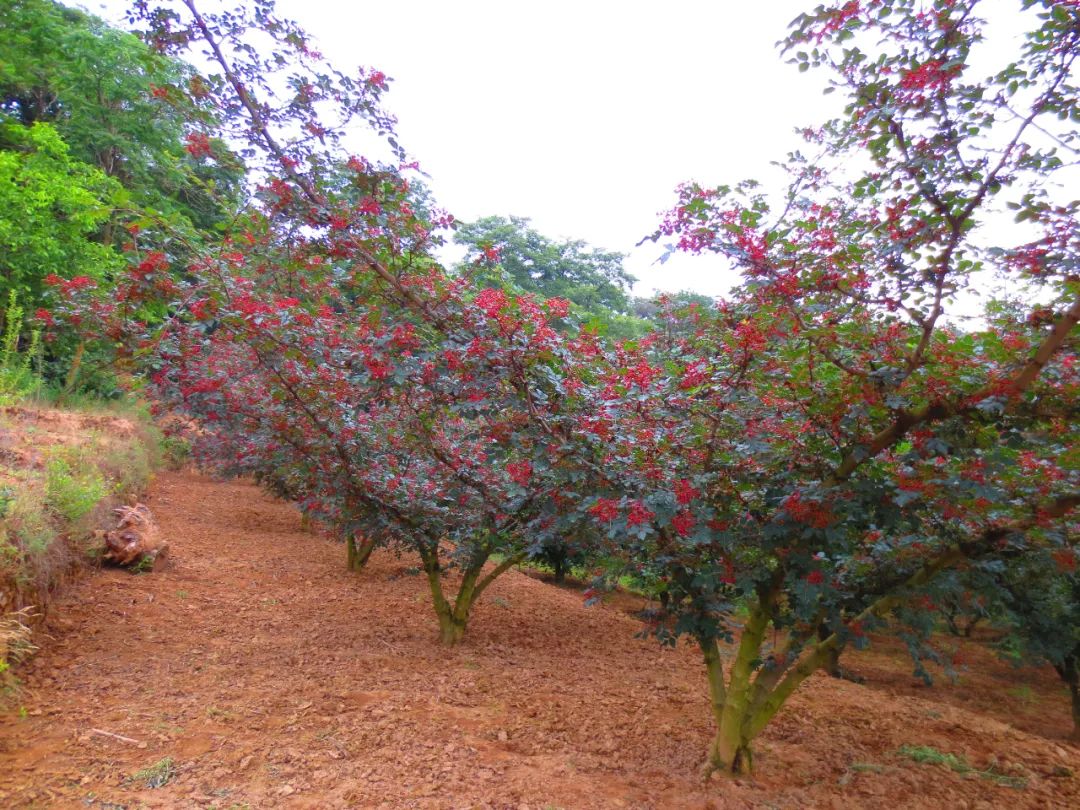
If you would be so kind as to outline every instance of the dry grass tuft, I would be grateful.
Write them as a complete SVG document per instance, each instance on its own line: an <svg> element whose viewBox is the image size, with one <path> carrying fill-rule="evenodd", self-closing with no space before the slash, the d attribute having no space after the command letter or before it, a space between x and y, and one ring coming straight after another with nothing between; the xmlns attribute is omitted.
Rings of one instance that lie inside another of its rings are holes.
<svg viewBox="0 0 1080 810"><path fill-rule="evenodd" d="M33 654L38 648L33 644L31 639L32 633L31 624L35 615L33 607L27 607L0 616L0 676L4 676L9 667L24 660Z"/></svg>

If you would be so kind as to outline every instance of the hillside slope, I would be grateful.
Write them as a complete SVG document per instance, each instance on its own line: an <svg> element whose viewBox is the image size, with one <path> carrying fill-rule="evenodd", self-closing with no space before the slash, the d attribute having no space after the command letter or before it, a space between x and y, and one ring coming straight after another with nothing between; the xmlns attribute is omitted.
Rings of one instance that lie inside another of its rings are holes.
<svg viewBox="0 0 1080 810"><path fill-rule="evenodd" d="M343 547L300 531L297 512L242 482L222 483L191 474L161 474L149 500L172 547L171 567L149 576L104 570L72 588L50 622L51 641L20 673L26 684L19 707L0 718L0 805L7 807L425 808L984 807L1080 807L1080 751L1066 743L1067 707L1051 672L1027 673L1022 712L1009 702L1010 673L985 656L965 684L927 689L911 685L910 664L889 649L850 661L872 678L866 687L815 676L762 738L753 780L701 782L696 774L711 732L701 665L693 649L661 650L654 642L634 639L639 624L616 606L584 607L580 595L511 571L491 587L477 613L464 646L447 651L436 644L426 585L409 560L378 553L360 576L345 571ZM902 745L930 746L1029 780L1023 789L913 761L898 752ZM984 696L987 683L1004 680L997 695Z"/></svg>
<svg viewBox="0 0 1080 810"><path fill-rule="evenodd" d="M112 508L144 492L158 457L158 435L146 416L134 410L66 410L39 404L23 403L0 406L0 621L12 611L25 608L41 614L68 574L103 552L103 543L92 536L92 530L112 524Z"/></svg>

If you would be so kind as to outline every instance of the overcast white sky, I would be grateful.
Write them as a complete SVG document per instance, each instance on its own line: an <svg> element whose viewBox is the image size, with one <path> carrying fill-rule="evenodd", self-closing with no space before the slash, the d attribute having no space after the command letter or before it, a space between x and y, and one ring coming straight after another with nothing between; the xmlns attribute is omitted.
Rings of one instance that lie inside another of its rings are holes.
<svg viewBox="0 0 1080 810"><path fill-rule="evenodd" d="M573 238L628 254L627 269L638 278L637 294L688 289L711 294L723 293L733 281L719 258L678 255L662 266L655 261L663 249L651 243L637 249L636 243L655 230L679 183L693 179L712 186L754 177L774 186L783 179L770 164L801 144L794 129L820 123L840 111L841 95L823 96L825 76L814 71L802 74L784 61L775 45L796 15L815 6L820 0L665 0L413 0L277 0L280 14L297 20L312 36L317 47L346 74L363 65L380 69L393 79L385 104L399 118L399 140L426 172L438 203L462 220L509 214L531 217L534 227L552 237ZM988 0L981 10L1012 48L1018 20L1016 0ZM129 0L80 0L85 7L120 24ZM1000 55L991 48L984 72L989 72ZM230 0L200 0L212 8Z"/></svg>
<svg viewBox="0 0 1080 810"><path fill-rule="evenodd" d="M522 215L548 236L583 239L596 246L628 253L627 267L640 281L635 291L692 289L712 294L724 291L730 283L717 259L679 256L662 266L654 262L661 251L656 245L634 246L657 227L660 212L672 205L675 185L691 179L711 184L772 176L768 164L799 144L793 128L821 122L838 103L821 95L823 77L786 65L775 47L793 17L816 4L811 0L770 0L753 4L728 0L546 0L537 3L500 0L396 0L381 3L332 0L278 0L279 12L302 23L324 54L346 73L359 64L379 68L393 79L386 104L399 119L399 139L430 176L429 183L439 203L462 221L489 215ZM81 0L87 9L120 23L126 0Z"/></svg>
<svg viewBox="0 0 1080 810"><path fill-rule="evenodd" d="M438 201L462 220L496 214L529 216L537 229L551 236L574 238L629 254L627 268L640 279L638 291L691 289L718 294L730 284L716 259L677 258L662 266L654 264L659 247L634 245L658 226L659 212L672 204L676 184L693 178L713 184L766 175L769 163L797 145L793 127L821 121L825 109L821 77L802 74L782 61L775 46L792 18L813 4L803 0L771 0L755 4L728 0L669 0L665 3L605 0L548 0L531 3L500 0L411 0L350 4L319 0L279 0L279 10L302 23L318 41L321 50L341 67L368 63L394 78L387 104L398 117L401 142L419 159Z"/></svg>

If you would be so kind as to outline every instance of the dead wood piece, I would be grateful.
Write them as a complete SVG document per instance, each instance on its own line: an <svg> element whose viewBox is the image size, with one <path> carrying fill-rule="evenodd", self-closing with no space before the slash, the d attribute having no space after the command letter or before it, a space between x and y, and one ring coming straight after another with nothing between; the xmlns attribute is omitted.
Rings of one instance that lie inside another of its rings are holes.
<svg viewBox="0 0 1080 810"><path fill-rule="evenodd" d="M117 517L116 528L106 532L104 537L106 549L104 559L117 565L128 567L135 566L140 568L157 567L158 561L164 558L169 545L160 538L160 532L147 505L139 503L132 506L124 506L113 510Z"/></svg>

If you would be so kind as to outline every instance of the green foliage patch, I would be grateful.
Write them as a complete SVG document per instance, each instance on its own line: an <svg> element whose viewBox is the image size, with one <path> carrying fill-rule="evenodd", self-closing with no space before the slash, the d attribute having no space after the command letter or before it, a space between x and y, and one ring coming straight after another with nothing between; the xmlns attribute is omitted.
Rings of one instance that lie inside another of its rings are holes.
<svg viewBox="0 0 1080 810"><path fill-rule="evenodd" d="M20 351L20 337L22 332L24 311L19 305L15 289L10 289L8 297L8 303L3 313L3 332L0 338L0 404L6 404L36 393L41 384L41 359L42 353L41 334L39 330L33 330L30 334L29 341L24 351Z"/></svg>
<svg viewBox="0 0 1080 810"><path fill-rule="evenodd" d="M175 761L170 757L165 757L157 762L132 774L125 780L125 784L132 786L138 785L150 789L156 789L164 786L172 780L176 773Z"/></svg>
<svg viewBox="0 0 1080 810"><path fill-rule="evenodd" d="M90 513L108 492L104 474L80 452L66 452L53 455L46 463L46 503L69 523L75 523Z"/></svg>

